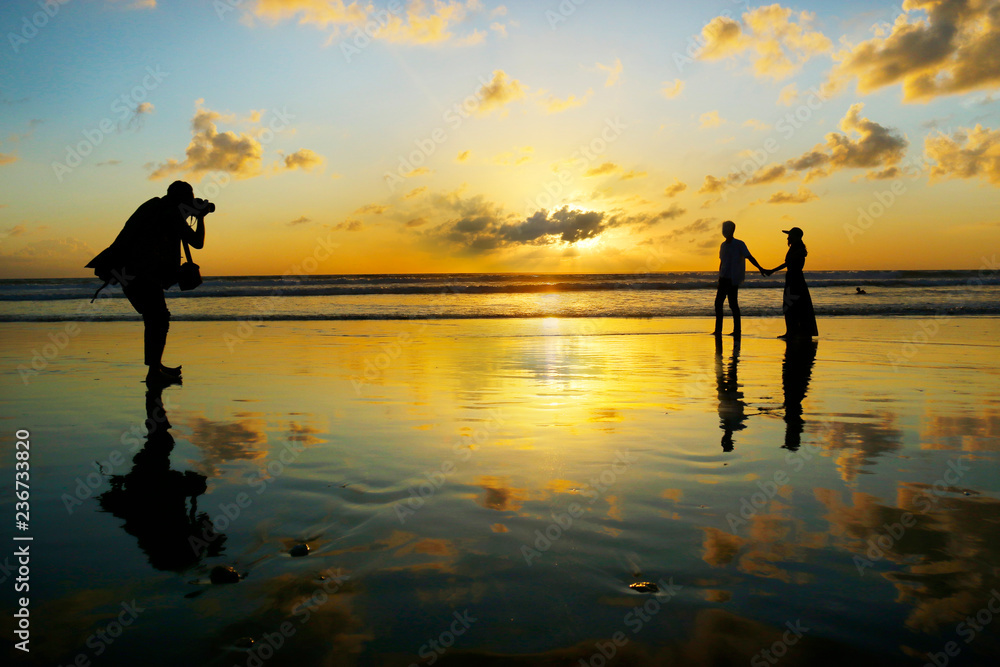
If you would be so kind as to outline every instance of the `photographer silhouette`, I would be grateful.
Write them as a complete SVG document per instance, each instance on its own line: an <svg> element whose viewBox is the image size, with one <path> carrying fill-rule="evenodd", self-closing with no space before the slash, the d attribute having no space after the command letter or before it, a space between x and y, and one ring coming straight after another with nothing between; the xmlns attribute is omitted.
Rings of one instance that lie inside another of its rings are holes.
<svg viewBox="0 0 1000 667"><path fill-rule="evenodd" d="M166 196L153 198L141 205L127 221L113 243L88 264L105 283L120 283L124 293L135 310L144 318L144 361L148 368L146 383L165 385L180 382L181 368L163 366L162 358L169 326L170 313L166 306L164 290L177 283L180 266L180 246L182 241L197 249L203 248L205 236L204 215L215 210L214 205L204 200L195 199L192 186L184 181L176 181L168 187ZM186 219L192 215L197 219L195 227L188 226Z"/></svg>

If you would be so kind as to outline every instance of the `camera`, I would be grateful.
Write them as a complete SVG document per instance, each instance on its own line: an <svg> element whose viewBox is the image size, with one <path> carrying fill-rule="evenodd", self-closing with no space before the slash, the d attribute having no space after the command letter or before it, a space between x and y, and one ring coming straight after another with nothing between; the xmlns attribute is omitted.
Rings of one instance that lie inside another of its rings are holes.
<svg viewBox="0 0 1000 667"><path fill-rule="evenodd" d="M199 215L206 215L204 214L215 212L216 208L214 203L204 199L196 198L194 200L194 206L197 210Z"/></svg>

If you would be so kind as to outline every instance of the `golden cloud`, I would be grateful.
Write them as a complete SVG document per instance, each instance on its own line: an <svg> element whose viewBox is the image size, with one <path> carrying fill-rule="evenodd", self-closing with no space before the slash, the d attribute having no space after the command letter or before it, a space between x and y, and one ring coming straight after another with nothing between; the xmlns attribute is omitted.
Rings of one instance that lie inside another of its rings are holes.
<svg viewBox="0 0 1000 667"><path fill-rule="evenodd" d="M718 16L704 26L701 34L703 46L697 57L706 60L717 60L737 57L751 51L754 64L754 74L760 78L784 79L799 69L802 64L814 56L830 52L832 48L832 41L820 32L810 30L809 26L814 18L813 14L804 11L796 15L792 9L774 4L756 8L742 15L742 23L724 16Z"/></svg>
<svg viewBox="0 0 1000 667"><path fill-rule="evenodd" d="M721 192L725 189L726 185L725 181L710 175L706 175L704 183L697 193L700 194L713 194Z"/></svg>
<svg viewBox="0 0 1000 667"><path fill-rule="evenodd" d="M661 92L667 99L672 99L678 96L683 91L685 83L682 79L676 79L671 82L664 82Z"/></svg>
<svg viewBox="0 0 1000 667"><path fill-rule="evenodd" d="M486 34L475 30L463 36L457 36L451 31L466 19L470 12L481 8L477 0L467 2L435 0L431 6L422 0L410 0L401 11L381 9L372 4L351 3L347 5L341 0L257 0L252 12L258 17L275 22L297 18L300 24L311 24L323 29L333 29L335 37L355 28L350 34L363 30L366 38L404 44L440 44L450 42L457 45L466 45L481 42Z"/></svg>
<svg viewBox="0 0 1000 667"><path fill-rule="evenodd" d="M315 168L322 165L324 160L323 157L308 149L300 149L284 158L285 168L292 170L300 168L306 171L310 171Z"/></svg>
<svg viewBox="0 0 1000 667"><path fill-rule="evenodd" d="M687 184L679 181L679 179L675 179L674 183L666 188L664 192L667 197L671 198L682 192L687 189Z"/></svg>
<svg viewBox="0 0 1000 667"><path fill-rule="evenodd" d="M253 137L248 134L229 131L219 132L216 124L217 120L229 120L233 118L202 107L199 99L195 115L192 120L192 138L186 150L186 158L182 161L170 159L158 166L151 174L149 178L155 180L179 174L189 174L195 178L199 178L208 172L221 171L232 175L238 179L249 178L261 174L262 149L261 144Z"/></svg>
<svg viewBox="0 0 1000 667"><path fill-rule="evenodd" d="M512 151L508 151L497 155L493 158L493 162L498 165L507 166L518 166L530 161L534 150L533 146L525 146Z"/></svg>
<svg viewBox="0 0 1000 667"><path fill-rule="evenodd" d="M994 130L977 125L971 129L961 128L952 135L940 133L932 134L925 138L925 151L927 158L935 163L931 171L931 179L962 178L980 178L996 185L1000 185L1000 130Z"/></svg>
<svg viewBox="0 0 1000 667"><path fill-rule="evenodd" d="M782 88L779 94L778 104L785 106L792 106L798 98L799 94L796 83L792 83Z"/></svg>
<svg viewBox="0 0 1000 667"><path fill-rule="evenodd" d="M725 120L720 117L718 110L713 110L702 114L699 118L700 128L704 129L716 127L725 123Z"/></svg>
<svg viewBox="0 0 1000 667"><path fill-rule="evenodd" d="M486 115L524 97L526 89L518 80L509 78L503 70L495 70L491 81L480 88L477 95L479 102L475 112L479 115Z"/></svg>
<svg viewBox="0 0 1000 667"><path fill-rule="evenodd" d="M380 215L391 207L387 205L381 205L372 203L361 207L354 211L354 215L363 215L367 214Z"/></svg>
<svg viewBox="0 0 1000 667"><path fill-rule="evenodd" d="M616 58L614 65L604 65L600 63L596 63L596 67L600 70L608 72L608 77L605 83L605 87L611 87L617 83L623 70L623 67L620 59Z"/></svg>
<svg viewBox="0 0 1000 667"><path fill-rule="evenodd" d="M994 87L1000 84L1000 2L993 0L962 2L951 0L906 0L903 4L904 14L900 15L887 35L881 35L845 50L835 56L839 63L829 74L827 88L832 91L842 88L852 79L856 79L858 92L867 93L898 83L902 84L903 100L907 102L925 102L935 97ZM916 12L926 13L926 20L911 15Z"/></svg>
<svg viewBox="0 0 1000 667"><path fill-rule="evenodd" d="M585 177L593 177L605 175L621 171L621 166L612 162L605 162L605 163L587 170L584 174Z"/></svg>
<svg viewBox="0 0 1000 667"><path fill-rule="evenodd" d="M803 186L799 186L797 193L794 194L781 191L774 193L766 202L770 204L792 204L805 203L819 198L817 195Z"/></svg>
<svg viewBox="0 0 1000 667"><path fill-rule="evenodd" d="M570 109L582 106L587 103L593 94L593 90L591 89L582 97L578 97L571 95L564 100L551 96L546 100L541 102L547 113L552 114L564 112Z"/></svg>

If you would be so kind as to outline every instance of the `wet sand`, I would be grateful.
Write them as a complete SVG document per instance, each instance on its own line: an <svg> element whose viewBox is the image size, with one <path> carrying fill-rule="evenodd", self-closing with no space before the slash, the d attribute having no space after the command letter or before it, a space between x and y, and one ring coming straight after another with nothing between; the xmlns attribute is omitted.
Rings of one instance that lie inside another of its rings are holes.
<svg viewBox="0 0 1000 667"><path fill-rule="evenodd" d="M2 417L8 454L0 464L0 507L13 525L14 433L30 430L31 466L30 574L31 655L7 649L17 661L44 664L356 665L497 664L633 665L780 664L920 664L949 647L967 664L993 664L1000 652L1000 575L1000 475L1000 319L827 319L815 345L777 341L781 320L747 318L738 352L728 336L717 346L706 319L584 319L284 323L178 322L172 326L165 362L184 364L184 382L158 397L145 395L140 323L2 324ZM210 585L210 571L227 564L246 576L237 584ZM8 594L1 610L7 619L17 610ZM288 555L302 542L311 548L305 558ZM659 590L630 588L646 581Z"/></svg>

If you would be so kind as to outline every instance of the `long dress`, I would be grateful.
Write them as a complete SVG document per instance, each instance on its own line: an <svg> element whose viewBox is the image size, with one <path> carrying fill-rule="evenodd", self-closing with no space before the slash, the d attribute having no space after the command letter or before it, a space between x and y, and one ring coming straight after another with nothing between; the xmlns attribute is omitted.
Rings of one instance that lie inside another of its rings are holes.
<svg viewBox="0 0 1000 667"><path fill-rule="evenodd" d="M803 273L806 251L803 244L794 244L789 248L785 259L786 269L783 299L783 309L786 325L786 335L790 337L810 337L819 335L811 297Z"/></svg>

